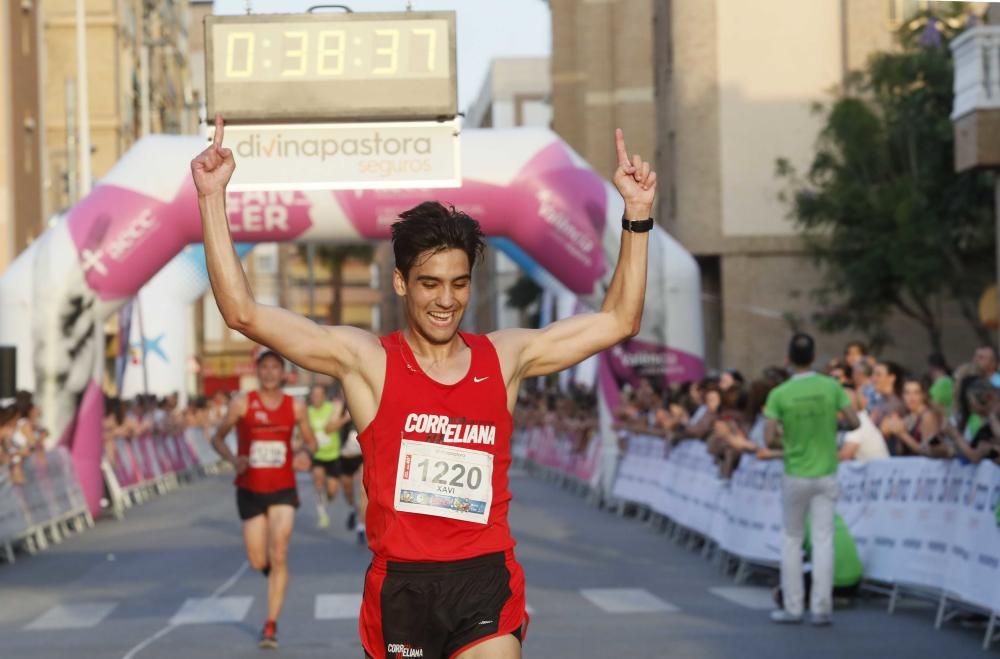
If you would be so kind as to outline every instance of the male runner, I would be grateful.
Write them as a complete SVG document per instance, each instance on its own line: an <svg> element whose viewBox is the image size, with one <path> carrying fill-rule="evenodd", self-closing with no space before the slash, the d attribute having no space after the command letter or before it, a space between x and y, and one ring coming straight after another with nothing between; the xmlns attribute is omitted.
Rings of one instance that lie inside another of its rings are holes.
<svg viewBox="0 0 1000 659"><path fill-rule="evenodd" d="M620 256L600 312L560 320L541 330L504 330L483 337L458 331L469 299L472 268L485 247L477 221L431 201L402 213L391 229L395 256L394 289L406 304L406 329L381 338L354 327L324 327L286 310L256 303L233 245L226 213L226 186L236 166L231 150L223 148L223 121L217 114L214 143L191 162L198 195L210 280L226 325L286 355L304 368L330 375L342 383L365 457L364 484L370 498L367 516L368 542L374 556L366 577L360 629L366 656L477 659L514 659L521 656L520 642L527 628L523 573L513 554L514 543L508 524L511 415L522 380L559 372L638 333L646 282L649 220L657 176L637 154L629 160L621 131L615 132L619 163L613 180L625 203Z"/></svg>
<svg viewBox="0 0 1000 659"><path fill-rule="evenodd" d="M284 359L268 349L257 356L256 367L260 388L231 403L226 417L213 436L212 444L221 457L232 464L236 470L237 506L243 525L244 543L250 565L268 578L268 616L260 635L259 647L269 649L277 648L277 621L282 608L288 581L287 553L294 523L294 513L299 504L295 475L292 466L292 434L297 425L308 448L315 451L316 441L308 422L303 404L282 391L284 376ZM238 438L238 449L235 457L224 440L235 425Z"/></svg>
<svg viewBox="0 0 1000 659"><path fill-rule="evenodd" d="M318 448L312 458L312 470L314 485L317 495L317 525L320 529L329 527L329 518L325 508L327 504L335 499L341 474L341 429L351 419L340 396L328 401L325 388L321 385L315 385L311 388L307 410L309 422L318 443Z"/></svg>
<svg viewBox="0 0 1000 659"><path fill-rule="evenodd" d="M347 530L356 532L359 544L365 544L366 540L365 518L367 507L367 494L363 486L359 488L355 495L355 480L364 478L361 472L363 465L362 449L358 439L358 433L352 422L342 429L343 442L341 447L340 466L340 479L346 501L350 509L347 521Z"/></svg>

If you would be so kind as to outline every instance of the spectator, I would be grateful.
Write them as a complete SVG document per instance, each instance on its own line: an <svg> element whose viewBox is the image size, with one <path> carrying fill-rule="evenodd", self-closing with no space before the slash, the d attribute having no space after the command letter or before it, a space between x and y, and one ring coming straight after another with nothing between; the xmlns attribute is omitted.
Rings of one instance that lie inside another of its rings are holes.
<svg viewBox="0 0 1000 659"><path fill-rule="evenodd" d="M833 360L828 369L828 375L839 382L843 387L853 389L854 387L852 376L853 369L848 363L837 360Z"/></svg>
<svg viewBox="0 0 1000 659"><path fill-rule="evenodd" d="M939 407L946 416L951 413L954 400L954 381L951 376L951 370L948 366L943 355L936 352L929 355L928 360L930 387L929 392L930 401Z"/></svg>
<svg viewBox="0 0 1000 659"><path fill-rule="evenodd" d="M673 438L674 443L686 439L705 439L713 429L721 406L722 401L718 386L718 381L713 379L707 379L701 382L699 389L702 393L703 403L691 416L687 424L682 427L678 428Z"/></svg>
<svg viewBox="0 0 1000 659"><path fill-rule="evenodd" d="M976 432L970 437L969 426L964 433L950 423L945 425L944 431L954 444L961 461L975 464L985 459L1000 464L1000 395L988 380L984 378L972 382L966 389L967 404L969 411L983 420Z"/></svg>
<svg viewBox="0 0 1000 659"><path fill-rule="evenodd" d="M887 439L890 454L897 457L918 456L941 458L950 458L950 451L939 436L942 424L942 419L938 411L929 404L928 394L922 382L911 378L904 383L903 398L907 413L904 418L894 413L883 420L882 430Z"/></svg>
<svg viewBox="0 0 1000 659"><path fill-rule="evenodd" d="M859 422L858 428L844 433L842 445L838 453L839 461L854 461L864 463L874 460L885 459L891 457L885 440L880 430L874 424L865 408L865 400L863 396L855 396L853 402Z"/></svg>
<svg viewBox="0 0 1000 659"><path fill-rule="evenodd" d="M844 360L847 365L853 368L860 363L865 363L872 367L875 365L875 359L868 353L866 345L860 341L852 341L845 346L844 356Z"/></svg>
<svg viewBox="0 0 1000 659"><path fill-rule="evenodd" d="M725 392L735 386L742 389L745 381L743 376L737 369L727 369L720 374L718 383L718 387L721 392Z"/></svg>
<svg viewBox="0 0 1000 659"><path fill-rule="evenodd" d="M874 369L868 361L863 360L855 363L852 367L852 380L854 384L855 395L861 403L860 409L871 411L880 402L880 397L876 389L872 380Z"/></svg>
<svg viewBox="0 0 1000 659"><path fill-rule="evenodd" d="M849 428L856 429L859 424L850 399L840 384L831 378L816 373L810 368L815 359L815 345L811 336L802 333L794 335L789 345L788 358L796 373L791 379L773 390L768 397L764 412L768 418L766 433L769 447L777 442L779 423L783 429L784 464L783 501L784 539L782 549L781 581L785 608L771 612L771 620L780 623L802 622L804 601L803 588L802 548L806 513L811 513L811 535L813 542L813 588L809 599L813 625L830 625L832 618L834 508L837 495L837 437L838 413L843 415Z"/></svg>
<svg viewBox="0 0 1000 659"><path fill-rule="evenodd" d="M973 362L979 375L986 379L994 388L1000 388L1000 373L997 372L997 354L994 348L989 345L978 347L974 353Z"/></svg>
<svg viewBox="0 0 1000 659"><path fill-rule="evenodd" d="M904 380L904 372L901 366L892 361L879 362L874 368L872 381L878 396L878 401L874 406L868 408L873 422L881 429L881 424L884 419L893 414L905 417L906 409L901 397Z"/></svg>
<svg viewBox="0 0 1000 659"><path fill-rule="evenodd" d="M16 426L17 416L17 411L14 405L0 406L0 466L11 463L13 455L12 437Z"/></svg>

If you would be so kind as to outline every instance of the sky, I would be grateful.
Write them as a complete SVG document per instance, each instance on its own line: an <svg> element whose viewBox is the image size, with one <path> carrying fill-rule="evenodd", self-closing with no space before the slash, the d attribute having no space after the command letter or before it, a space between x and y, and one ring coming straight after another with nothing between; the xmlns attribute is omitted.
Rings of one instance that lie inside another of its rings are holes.
<svg viewBox="0 0 1000 659"><path fill-rule="evenodd" d="M455 10L457 14L457 55L459 108L464 112L477 97L492 59L502 57L549 56L551 48L550 13L548 3L541 0L412 0L413 11ZM313 5L322 4L323 0L250 0L252 13L302 13ZM406 0L334 0L335 3L346 4L356 12L381 11L405 11L407 4ZM246 13L247 0L214 0L214 12L218 14Z"/></svg>

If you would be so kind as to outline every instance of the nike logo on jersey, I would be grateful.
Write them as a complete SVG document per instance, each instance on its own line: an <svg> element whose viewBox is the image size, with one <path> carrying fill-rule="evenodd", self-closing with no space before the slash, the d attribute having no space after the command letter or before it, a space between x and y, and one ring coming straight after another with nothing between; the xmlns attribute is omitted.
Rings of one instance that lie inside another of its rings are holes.
<svg viewBox="0 0 1000 659"><path fill-rule="evenodd" d="M484 377L473 377L474 383L479 383L488 379L489 379L489 375Z"/></svg>

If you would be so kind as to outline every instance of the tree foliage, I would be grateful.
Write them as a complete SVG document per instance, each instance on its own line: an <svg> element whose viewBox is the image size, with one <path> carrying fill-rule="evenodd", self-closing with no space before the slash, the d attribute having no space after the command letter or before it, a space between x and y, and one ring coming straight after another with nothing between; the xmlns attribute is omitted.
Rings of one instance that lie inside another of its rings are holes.
<svg viewBox="0 0 1000 659"><path fill-rule="evenodd" d="M974 171L955 173L953 127L951 120L953 66L948 43L965 20L954 12L939 18L925 14L904 27L899 36L899 50L874 54L862 71L853 73L831 105L816 108L825 117L812 163L802 176L785 160L778 160L777 175L789 184L784 198L811 254L823 270L825 285L812 292L822 307L815 319L826 332L852 329L864 333L876 344L889 341L884 325L891 312L899 311L925 328L932 350L941 351L943 302L953 301L981 340L990 341L990 334L977 317L977 299L995 275L993 191L991 174Z"/></svg>

